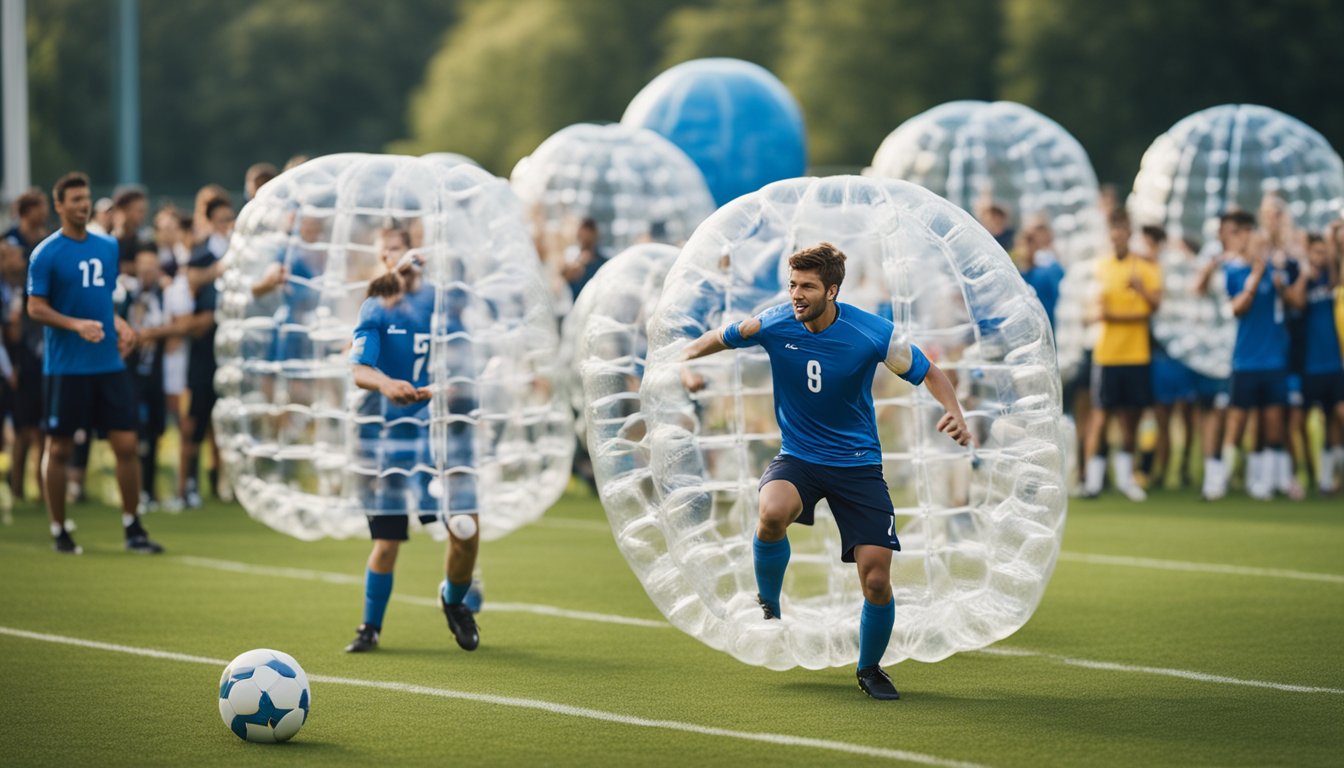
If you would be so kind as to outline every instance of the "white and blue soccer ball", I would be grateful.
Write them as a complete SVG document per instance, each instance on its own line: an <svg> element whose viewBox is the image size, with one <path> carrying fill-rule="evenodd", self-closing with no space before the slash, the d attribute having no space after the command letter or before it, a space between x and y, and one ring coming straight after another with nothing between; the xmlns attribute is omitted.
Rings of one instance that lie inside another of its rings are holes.
<svg viewBox="0 0 1344 768"><path fill-rule="evenodd" d="M224 723L240 738L252 742L283 742L294 736L307 719L311 698L307 676L295 659L286 653L269 649L256 649L241 654L228 664L221 677L219 691L219 711Z"/></svg>

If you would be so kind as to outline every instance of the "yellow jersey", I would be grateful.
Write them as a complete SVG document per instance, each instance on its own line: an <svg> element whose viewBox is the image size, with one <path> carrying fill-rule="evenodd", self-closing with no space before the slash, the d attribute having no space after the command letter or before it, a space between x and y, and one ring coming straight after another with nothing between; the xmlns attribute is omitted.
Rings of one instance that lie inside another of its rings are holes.
<svg viewBox="0 0 1344 768"><path fill-rule="evenodd" d="M1101 259L1096 268L1096 277L1102 314L1100 335L1094 350L1093 360L1097 365L1109 366L1150 364L1151 358L1149 319L1152 313L1151 307L1141 294L1130 286L1131 279L1137 276L1148 293L1158 293L1161 288L1161 272L1156 263L1129 253L1124 259L1112 255ZM1105 317L1112 314L1132 316L1140 319L1108 322Z"/></svg>
<svg viewBox="0 0 1344 768"><path fill-rule="evenodd" d="M1335 305L1335 321L1341 348L1341 355L1344 356L1344 285L1341 285L1336 288Z"/></svg>

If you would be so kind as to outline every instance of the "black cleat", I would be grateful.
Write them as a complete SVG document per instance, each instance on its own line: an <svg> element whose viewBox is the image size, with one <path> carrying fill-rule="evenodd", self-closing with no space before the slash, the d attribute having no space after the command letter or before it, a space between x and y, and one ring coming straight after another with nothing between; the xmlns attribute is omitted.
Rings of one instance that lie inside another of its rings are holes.
<svg viewBox="0 0 1344 768"><path fill-rule="evenodd" d="M125 528L125 549L129 552L144 554L159 554L163 552L163 547L149 538L147 533L138 521Z"/></svg>
<svg viewBox="0 0 1344 768"><path fill-rule="evenodd" d="M350 653L357 653L371 651L377 648L379 640L379 629L370 625L362 624L357 629L357 636L345 647L345 652Z"/></svg>
<svg viewBox="0 0 1344 768"><path fill-rule="evenodd" d="M472 612L469 607L462 603L448 604L444 601L441 590L438 598L440 605L447 619L449 629L453 634L458 645L463 649L469 651L475 650L479 644L479 632Z"/></svg>
<svg viewBox="0 0 1344 768"><path fill-rule="evenodd" d="M857 679L860 689L872 698L880 700L899 700L900 696L889 676L877 664L857 671Z"/></svg>
<svg viewBox="0 0 1344 768"><path fill-rule="evenodd" d="M73 539L67 531L63 530L53 539L53 548L58 553L72 555L82 555L82 549Z"/></svg>
<svg viewBox="0 0 1344 768"><path fill-rule="evenodd" d="M764 619L767 620L779 620L780 616L776 614L772 608L766 603L762 597L758 594L757 597L757 601L763 611Z"/></svg>

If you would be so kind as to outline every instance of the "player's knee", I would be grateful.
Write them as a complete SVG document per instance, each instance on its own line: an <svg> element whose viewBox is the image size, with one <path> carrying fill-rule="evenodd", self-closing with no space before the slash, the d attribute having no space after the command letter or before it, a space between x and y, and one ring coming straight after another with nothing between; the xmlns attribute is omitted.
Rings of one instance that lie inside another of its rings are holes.
<svg viewBox="0 0 1344 768"><path fill-rule="evenodd" d="M889 572L884 569L871 569L862 576L861 585L866 601L876 604L884 604L890 600L892 595Z"/></svg>
<svg viewBox="0 0 1344 768"><path fill-rule="evenodd" d="M370 560L374 570L381 572L388 572L395 564L400 542L395 540L375 540Z"/></svg>
<svg viewBox="0 0 1344 768"><path fill-rule="evenodd" d="M51 438L48 443L46 452L48 457L48 462L60 462L63 464L68 463L73 451L73 440L66 438Z"/></svg>

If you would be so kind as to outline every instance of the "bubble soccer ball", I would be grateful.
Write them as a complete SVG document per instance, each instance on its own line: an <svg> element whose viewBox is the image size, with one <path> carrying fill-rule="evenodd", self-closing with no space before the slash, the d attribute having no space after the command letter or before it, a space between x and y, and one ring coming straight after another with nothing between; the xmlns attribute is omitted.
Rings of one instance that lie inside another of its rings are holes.
<svg viewBox="0 0 1344 768"><path fill-rule="evenodd" d="M1183 118L1165 133L1157 137L1145 153L1126 206L1136 226L1153 225L1165 228L1169 244L1190 239L1192 247L1173 247L1163 252L1164 298L1154 319L1154 334L1172 356L1206 376L1224 378L1230 375L1230 358L1235 336L1235 321L1228 307L1220 273L1213 286L1214 296L1198 296L1191 288L1203 262L1192 258L1190 251L1217 252L1218 217L1235 207L1256 214L1266 193L1280 194L1296 227L1320 234L1344 209L1344 163L1323 136L1307 125L1284 113L1263 106L1229 104L1206 109Z"/></svg>
<svg viewBox="0 0 1344 768"><path fill-rule="evenodd" d="M737 322L785 300L788 254L827 239L849 255L840 300L894 319L896 333L917 345L956 380L969 423L982 444L977 458L935 430L942 410L926 392L880 371L873 386L884 473L892 492L903 548L892 562L897 624L884 659L933 661L990 644L1012 633L1031 617L1052 571L1062 533L1066 503L1059 383L1048 320L1009 258L963 210L907 182L854 176L782 181L724 207L697 230L670 270L649 327L649 360L640 391L640 411L602 434L590 431L600 493L620 549L655 604L677 628L746 662L778 669L852 664L857 654L861 593L854 568L839 563L839 534L824 504L818 505L816 526L790 528L793 557L784 584L782 621L764 622L757 604L750 542L756 525L758 477L780 448L768 359L759 348L725 352L691 364L709 383L692 397L681 385L682 348L706 330ZM587 391L591 414L605 391Z"/></svg>
<svg viewBox="0 0 1344 768"><path fill-rule="evenodd" d="M1106 245L1105 225L1098 207L1099 186L1087 153L1068 131L1040 113L1016 102L965 101L945 103L907 120L883 141L872 162L871 175L914 182L972 212L984 201L991 200L1007 207L1013 227L1020 228L1027 218L1041 213L1047 218L1054 235L1056 252L1065 266L1097 255Z"/></svg>
<svg viewBox="0 0 1344 768"><path fill-rule="evenodd" d="M569 126L555 133L516 165L510 180L541 236L543 255L550 261L560 257L584 217L596 221L600 246L616 252L648 237L658 242L681 243L715 207L701 172L684 152L656 133L627 125L583 123Z"/></svg>
<svg viewBox="0 0 1344 768"><path fill-rule="evenodd" d="M311 695L306 673L293 657L285 653L269 649L256 649L241 654L227 665L221 677L219 691L219 712L226 726L241 739L252 742L270 743L287 741L295 735L306 721L310 709Z"/></svg>
<svg viewBox="0 0 1344 768"><path fill-rule="evenodd" d="M572 463L572 424L554 351L559 339L521 207L506 183L471 164L405 157L347 154L315 158L267 183L239 215L222 284L217 341L219 402L213 415L221 452L240 502L251 515L282 532L304 539L366 535L365 513L407 513L444 477L475 477L483 537L496 538L539 517L562 493ZM390 424L385 413L361 410L365 394L353 386L347 347L370 281L384 272L379 249L392 236L410 240L406 257L418 260L433 310L431 334L416 346L417 364L427 366L432 397L428 412L409 419L413 424ZM374 510L360 502L369 483L395 487L400 495ZM357 437L371 426L390 428L386 451L366 451ZM429 450L397 450L392 427L410 429ZM282 266L286 277L273 291L254 291ZM446 513L454 493L438 493L439 513Z"/></svg>
<svg viewBox="0 0 1344 768"><path fill-rule="evenodd" d="M801 110L790 92L771 72L755 64L731 58L708 58L681 63L660 74L634 97L622 117L622 124L652 129L685 151L701 169L718 206L773 182L802 175L806 168L805 133Z"/></svg>

